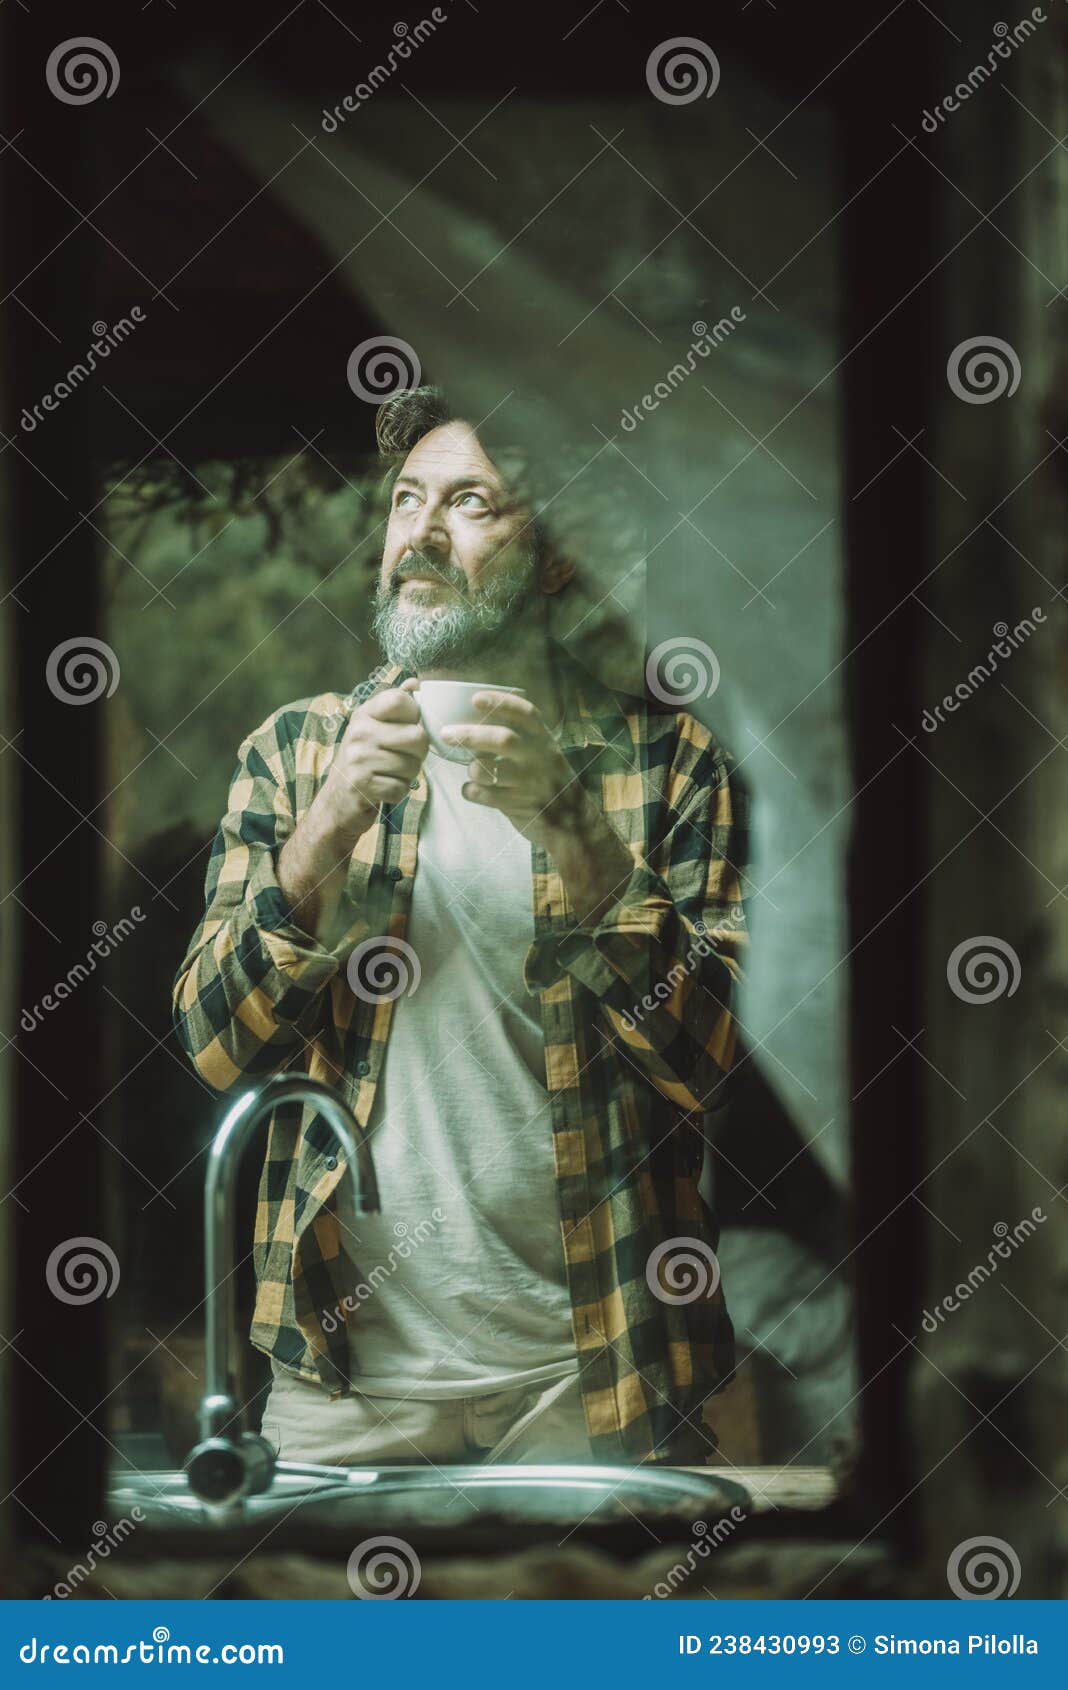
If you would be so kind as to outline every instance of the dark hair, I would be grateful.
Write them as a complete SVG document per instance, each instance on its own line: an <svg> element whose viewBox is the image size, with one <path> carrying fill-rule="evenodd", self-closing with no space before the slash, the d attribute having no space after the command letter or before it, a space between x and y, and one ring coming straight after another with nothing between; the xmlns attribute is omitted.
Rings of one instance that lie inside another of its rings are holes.
<svg viewBox="0 0 1068 1690"><path fill-rule="evenodd" d="M383 402L376 411L375 428L379 456L397 468L419 440L434 429L453 419L453 414L443 389L428 385L400 391Z"/></svg>
<svg viewBox="0 0 1068 1690"><path fill-rule="evenodd" d="M542 477L530 454L517 447L506 423L476 424L454 408L442 387L426 385L398 392L380 405L374 418L378 450L387 467L380 490L387 497L406 458L420 439L445 423L459 419L469 423L479 437L488 455L496 462L515 500L532 511L531 533L535 562L540 563L547 554L548 542L544 525L538 519L539 504L546 500ZM544 406L542 398L524 394L525 405Z"/></svg>

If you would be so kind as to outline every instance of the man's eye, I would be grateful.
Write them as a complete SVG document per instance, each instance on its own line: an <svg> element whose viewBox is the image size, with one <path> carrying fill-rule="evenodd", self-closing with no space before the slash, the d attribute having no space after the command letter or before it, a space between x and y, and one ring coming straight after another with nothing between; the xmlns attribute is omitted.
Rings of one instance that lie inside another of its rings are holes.
<svg viewBox="0 0 1068 1690"><path fill-rule="evenodd" d="M458 496L457 503L462 504L468 500L474 500L477 507L484 509L489 509L486 501L478 494L470 491L466 491Z"/></svg>
<svg viewBox="0 0 1068 1690"><path fill-rule="evenodd" d="M415 494L409 490L401 490L396 494L395 501L395 508L401 508L409 500L414 500Z"/></svg>

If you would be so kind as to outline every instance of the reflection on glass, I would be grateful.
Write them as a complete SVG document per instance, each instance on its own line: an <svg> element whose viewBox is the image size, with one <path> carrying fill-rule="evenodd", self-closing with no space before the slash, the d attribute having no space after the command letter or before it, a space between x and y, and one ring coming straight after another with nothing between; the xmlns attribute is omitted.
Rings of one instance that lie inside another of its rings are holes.
<svg viewBox="0 0 1068 1690"><path fill-rule="evenodd" d="M730 1000L745 942L741 874L747 848L722 751L693 717L601 687L553 641L546 606L575 573L471 424L435 389L414 389L387 401L377 419L389 503L373 621L385 663L349 700L332 693L279 709L245 742L209 867L206 907L174 985L178 1035L202 1079L221 1092L296 1060L317 1078L331 1073L369 1126L383 1212L345 1227L334 1199L343 1172L313 1107L272 1119L256 1220L258 1290L251 1332L274 1369L262 1427L283 1458L339 1465L396 1460L700 1460L710 1443L690 1420L734 1362L711 1221L696 1191L704 1147L697 1116L721 1092L735 1046Z"/></svg>
<svg viewBox="0 0 1068 1690"><path fill-rule="evenodd" d="M844 1174L838 961L840 832L829 822L846 799L834 675L836 447L826 408L765 451L760 438L835 357L828 312L785 281L750 295L688 226L643 277L626 315L588 306L620 267L657 199L611 154L630 187L620 222L584 178L581 228L548 213L521 251L503 253L480 323L454 312L445 338L387 255L364 279L368 296L397 294L423 358L407 358L375 415L377 452L320 451L124 474L107 498L108 534L141 574L116 578L111 627L123 664L130 743L166 744L112 816L112 834L166 899L167 935L132 986L146 1023L120 1022L126 1069L149 1032L171 1046L123 1091L142 1187L122 1192L128 1246L142 1294L127 1337L118 1439L133 1461L174 1466L191 1448L203 1378L203 1286L196 1234L206 1146L230 1099L285 1068L333 1086L368 1131L383 1206L354 1223L344 1200L347 1169L313 1104L281 1106L237 1197L244 1404L283 1459L330 1464L818 1464L847 1436L852 1372L849 1301L840 1277ZM482 188L446 221L432 186L423 192L430 232L461 254L485 236ZM417 176L417 146L379 146L371 113L357 138L369 172ZM693 159L662 154L645 110L628 144L647 174L689 176ZM302 194L297 169L278 186L328 243L336 237L327 184ZM234 148L268 178L256 97L234 104ZM356 403L371 400L385 334L347 372ZM773 272L772 216L747 231L747 269ZM539 298L552 333L517 334L513 291ZM511 157L537 114L515 102L501 130ZM166 639L140 654L146 578ZM814 119L803 138L814 184L826 169L825 137ZM168 1036L165 975L174 971L174 1025ZM561 121L560 167L579 142ZM738 124L724 98L713 122ZM769 208L790 197L766 182Z"/></svg>

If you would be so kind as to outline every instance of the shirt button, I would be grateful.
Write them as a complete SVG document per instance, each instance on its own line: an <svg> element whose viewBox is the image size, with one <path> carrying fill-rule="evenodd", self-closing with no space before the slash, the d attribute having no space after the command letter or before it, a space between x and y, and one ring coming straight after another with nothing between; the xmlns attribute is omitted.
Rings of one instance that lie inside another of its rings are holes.
<svg viewBox="0 0 1068 1690"><path fill-rule="evenodd" d="M325 1168L329 1171L335 1170L338 1164L336 1155L329 1155L325 1160Z"/></svg>
<svg viewBox="0 0 1068 1690"><path fill-rule="evenodd" d="M417 777L410 782L410 786L411 790L415 790L419 788L420 782Z"/></svg>
<svg viewBox="0 0 1068 1690"><path fill-rule="evenodd" d="M356 1065L356 1075L362 1078L366 1076L370 1070L370 1066L369 1062L365 1060L361 1060Z"/></svg>
<svg viewBox="0 0 1068 1690"><path fill-rule="evenodd" d="M392 867L386 870L386 878L393 883L400 881L403 877L403 871L397 867Z"/></svg>

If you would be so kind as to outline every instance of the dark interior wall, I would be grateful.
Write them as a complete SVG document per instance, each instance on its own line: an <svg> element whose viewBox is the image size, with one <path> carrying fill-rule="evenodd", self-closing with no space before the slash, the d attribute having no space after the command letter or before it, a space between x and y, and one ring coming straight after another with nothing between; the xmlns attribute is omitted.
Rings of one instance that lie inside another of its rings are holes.
<svg viewBox="0 0 1068 1690"><path fill-rule="evenodd" d="M5 745L0 754L0 811L11 824L0 831L0 887L7 888L16 878L17 783L12 758L7 754L6 743L15 715L15 608L6 595L13 582L13 561L7 541L12 531L9 510L10 480L7 463L0 457L0 698L0 725ZM0 1488L6 1500L0 1507L0 1554L8 1554L13 1535L15 1510L9 1499L12 1468L12 1357L5 1347L0 1356ZM9 907L0 923L0 1028L11 1024L19 989L17 977L19 950L17 908ZM13 1097L14 1055L5 1039L0 1049L0 1181L5 1192L10 1188L14 1120ZM11 1203L0 1204L0 1331L11 1333L14 1310L13 1273L15 1242ZM9 34L6 17L0 11L0 67L8 63L5 50ZM7 417L6 368L0 359L0 414ZM0 97L6 96L8 77L0 70Z"/></svg>
<svg viewBox="0 0 1068 1690"><path fill-rule="evenodd" d="M927 454L945 479L932 475L935 552L921 595L926 609L921 713L911 727L927 790L925 987L927 1140L922 1197L934 1213L922 1303L929 1313L914 1337L911 1406L921 1461L923 1521L930 1565L944 1564L962 1538L991 1533L1008 1545L1030 1595L1063 1598L1068 1524L1064 1492L1065 1320L1068 1159L1065 1154L1066 852L1065 809L1066 616L1064 371L1068 331L1065 262L1068 215L1063 139L1068 81L1068 23L1063 8L1039 7L1044 20L930 144L940 168L941 374L955 364L959 374L940 383ZM970 40L951 45L947 89L968 76L976 57ZM978 0L972 17L979 40L1000 34L1001 14L990 0ZM952 351L978 341L981 381Z"/></svg>
<svg viewBox="0 0 1068 1690"><path fill-rule="evenodd" d="M0 153L0 202L4 208L3 289L5 471L9 479L4 532L9 616L15 651L14 706L7 728L6 779L17 787L12 876L4 895L17 906L18 1019L35 1008L93 941L93 925L102 915L100 803L105 790L101 716L63 697L67 641L78 645L101 631L95 536L87 514L96 500L87 404L77 396L53 414L31 446L17 418L55 379L41 349L82 345L92 310L83 281L95 271L98 236L71 211L90 204L84 114L49 98L41 72L55 20L21 13L17 26L7 21L5 141ZM100 1245L109 1247L98 1113L111 1083L103 1043L103 990L92 982L25 1032L13 1021L3 1030L16 1041L9 1063L11 1111L18 1128L11 1153L12 1184L5 1203L17 1265L11 1353L15 1494L18 1531L80 1540L97 1508L104 1442L92 1423L108 1393L107 1298L79 1301L74 1241L92 1235L90 1250L105 1275L113 1271Z"/></svg>
<svg viewBox="0 0 1068 1690"><path fill-rule="evenodd" d="M924 429L936 381L936 316L932 294L921 283L938 258L935 181L929 166L903 140L902 122L914 122L936 87L945 51L936 29L919 56L906 27L882 31L849 76L840 194L852 207L841 226L845 311L843 367L847 553L845 668L855 788L848 870L851 1130L855 1184L848 1258L862 1290L858 1338L863 1389L858 1403L863 1431L861 1478L884 1527L912 1555L917 1521L910 1497L915 1456L908 1423L909 1359L899 1334L918 1298L925 1244L920 1212L910 1200L922 1167L921 1058L902 1044L917 1031L923 978L917 949L908 938L923 922L923 784L919 768L903 751L896 723L912 719L918 684L923 612L912 593L932 562L930 475L921 459L902 448L902 434Z"/></svg>

